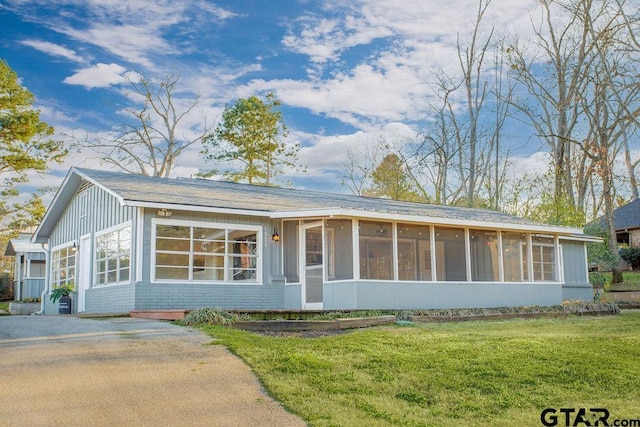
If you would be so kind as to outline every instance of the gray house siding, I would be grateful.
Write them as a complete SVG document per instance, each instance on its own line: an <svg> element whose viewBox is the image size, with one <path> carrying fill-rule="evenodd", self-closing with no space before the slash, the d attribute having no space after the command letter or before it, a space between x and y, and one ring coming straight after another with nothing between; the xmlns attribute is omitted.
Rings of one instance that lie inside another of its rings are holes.
<svg viewBox="0 0 640 427"><path fill-rule="evenodd" d="M116 198L99 187L91 185L81 186L52 230L49 242L49 250L74 241L78 244L81 236L90 235L90 241L93 247L95 243L95 233L132 220L132 236L136 235L136 223L135 218L137 208L122 206ZM85 268L89 269L90 285L85 295L85 311L94 313L115 312L127 312L133 308L133 298L127 296L126 285L120 285L106 288L94 288L94 273L93 269L95 252L92 248L89 265L79 265L76 255L76 279L80 273L80 269ZM53 304L46 297L44 314L52 314L57 313L59 303ZM78 313L78 294L74 291L72 309L73 313ZM136 246L132 244L132 265L135 265L136 255Z"/></svg>
<svg viewBox="0 0 640 427"><path fill-rule="evenodd" d="M564 281L563 286L563 300L586 300L588 301L593 299L593 290L592 286L589 282L586 266L587 262L586 257L585 243L573 241L561 240L562 249Z"/></svg>
<svg viewBox="0 0 640 427"><path fill-rule="evenodd" d="M115 197L98 187L92 186L86 189L78 191L59 220L51 234L49 244L51 248L77 239L81 236L105 229L134 219L136 208L121 205Z"/></svg>
<svg viewBox="0 0 640 427"><path fill-rule="evenodd" d="M422 309L467 308L485 308L505 306L539 305L546 306L561 304L563 297L562 285L549 283L532 284L528 283L459 283L455 282L441 283L390 282L363 281L359 282L337 282L324 284L324 310L351 309Z"/></svg>

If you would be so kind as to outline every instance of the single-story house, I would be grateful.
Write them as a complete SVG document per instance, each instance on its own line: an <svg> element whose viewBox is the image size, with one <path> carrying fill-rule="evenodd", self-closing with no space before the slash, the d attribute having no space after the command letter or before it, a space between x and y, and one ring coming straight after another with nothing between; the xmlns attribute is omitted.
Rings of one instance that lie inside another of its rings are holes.
<svg viewBox="0 0 640 427"><path fill-rule="evenodd" d="M15 257L14 266L14 299L17 301L28 298L40 298L45 288L46 264L46 252L42 244L31 242L31 233L22 233L16 238L10 239L7 245L4 255Z"/></svg>
<svg viewBox="0 0 640 427"><path fill-rule="evenodd" d="M593 299L587 273L586 243L594 240L579 229L546 225L494 211L396 201L296 189L268 187L200 179L171 179L76 168L70 170L34 236L34 241L46 243L48 258L47 290L72 281L75 286L73 312L95 313L207 307L273 310L407 309L555 305L569 299ZM57 313L57 307L44 297L43 313Z"/></svg>
<svg viewBox="0 0 640 427"><path fill-rule="evenodd" d="M631 247L640 247L640 199L635 199L635 200L614 210L614 226L616 231L617 241L620 244L625 244Z"/></svg>

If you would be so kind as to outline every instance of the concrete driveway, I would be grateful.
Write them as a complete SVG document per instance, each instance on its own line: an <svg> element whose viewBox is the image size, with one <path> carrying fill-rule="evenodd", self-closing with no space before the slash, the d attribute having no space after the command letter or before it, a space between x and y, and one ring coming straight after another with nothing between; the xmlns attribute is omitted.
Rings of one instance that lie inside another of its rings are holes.
<svg viewBox="0 0 640 427"><path fill-rule="evenodd" d="M249 367L222 346L208 345L212 339L198 331L159 321L129 318L116 318L97 320L63 316L0 316L0 426L155 426L188 425L245 426L303 426L303 421L288 412L265 394Z"/></svg>

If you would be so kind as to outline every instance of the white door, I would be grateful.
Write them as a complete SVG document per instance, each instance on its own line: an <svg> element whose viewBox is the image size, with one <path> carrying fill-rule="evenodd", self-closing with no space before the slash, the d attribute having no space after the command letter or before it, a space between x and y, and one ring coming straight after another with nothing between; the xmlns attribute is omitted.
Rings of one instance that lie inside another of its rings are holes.
<svg viewBox="0 0 640 427"><path fill-rule="evenodd" d="M321 221L316 223L306 224L302 226L301 240L302 270L302 301L304 309L315 310L321 310L323 307L324 258L323 225Z"/></svg>
<svg viewBox="0 0 640 427"><path fill-rule="evenodd" d="M90 235L80 237L79 249L79 257L77 265L78 272L77 275L78 281L77 286L78 304L77 308L79 313L85 312L85 291L90 287L91 269L91 252L92 252Z"/></svg>

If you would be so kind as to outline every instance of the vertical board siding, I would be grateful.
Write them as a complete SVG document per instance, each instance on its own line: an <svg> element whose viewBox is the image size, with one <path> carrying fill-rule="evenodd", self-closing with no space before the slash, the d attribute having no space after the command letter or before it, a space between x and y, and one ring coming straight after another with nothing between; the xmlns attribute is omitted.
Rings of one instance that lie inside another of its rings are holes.
<svg viewBox="0 0 640 427"><path fill-rule="evenodd" d="M53 247L76 240L82 235L93 233L133 219L135 208L120 205L117 199L105 191L96 186L92 186L77 193L71 201L51 233L49 245ZM84 208L85 215L81 217Z"/></svg>
<svg viewBox="0 0 640 427"><path fill-rule="evenodd" d="M584 242L561 241L564 267L564 283L588 283L587 273L585 268L587 260L585 258Z"/></svg>

